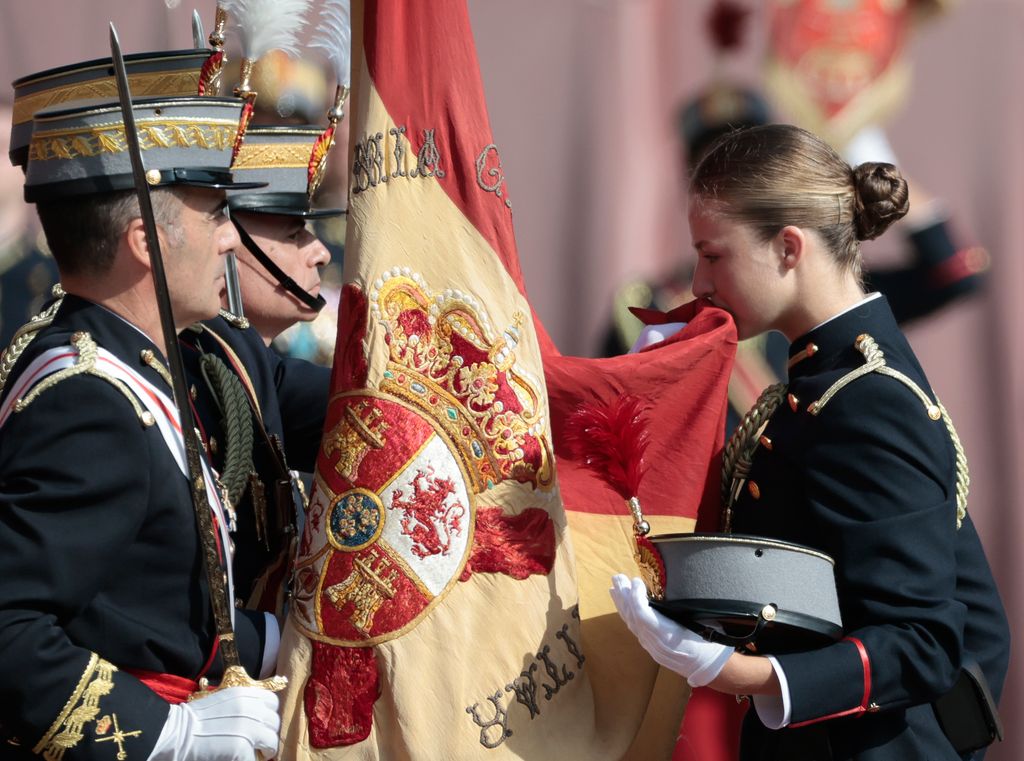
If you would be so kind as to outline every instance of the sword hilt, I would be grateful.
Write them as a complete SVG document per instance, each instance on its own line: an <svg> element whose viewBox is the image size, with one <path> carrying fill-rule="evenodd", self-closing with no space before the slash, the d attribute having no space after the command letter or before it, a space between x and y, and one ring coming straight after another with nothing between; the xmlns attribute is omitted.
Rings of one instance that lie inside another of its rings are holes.
<svg viewBox="0 0 1024 761"><path fill-rule="evenodd" d="M213 686L205 677L199 680L199 689L188 697L188 702L202 698L224 689L235 687L252 687L268 690L272 692L280 692L289 684L286 677L276 675L263 680L254 679L245 671L244 667L235 665L227 667L219 684Z"/></svg>

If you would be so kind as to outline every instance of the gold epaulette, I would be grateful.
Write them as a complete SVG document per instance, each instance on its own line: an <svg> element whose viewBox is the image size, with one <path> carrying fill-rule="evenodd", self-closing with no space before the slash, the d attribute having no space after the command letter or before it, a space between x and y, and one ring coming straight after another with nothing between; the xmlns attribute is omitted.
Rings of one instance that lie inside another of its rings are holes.
<svg viewBox="0 0 1024 761"><path fill-rule="evenodd" d="M109 374L96 368L97 346L88 332L81 331L73 334L70 340L78 355L73 365L46 376L23 397L16 400L13 408L16 413L23 411L44 392L69 378L84 374L95 376L108 382L124 395L129 402L144 427L149 427L155 424L155 418L149 411L144 409L136 397L123 381Z"/></svg>
<svg viewBox="0 0 1024 761"><path fill-rule="evenodd" d="M51 292L56 299L51 305L33 317L16 331L10 343L0 354L0 392L5 386L10 373L18 359L40 330L48 326L52 321L63 300L65 294L59 282L52 287Z"/></svg>
<svg viewBox="0 0 1024 761"><path fill-rule="evenodd" d="M835 382L819 399L808 406L807 411L813 415L818 415L825 406L838 392L857 379L874 372L894 378L909 388L922 402L929 417L933 420L940 420L942 416L940 405L933 403L919 385L903 373L890 367L886 363L883 351L878 346L874 339L869 334L860 334L853 344L865 358L865 365L851 371Z"/></svg>
<svg viewBox="0 0 1024 761"><path fill-rule="evenodd" d="M250 323L247 318L235 314L223 308L219 310L219 314L224 320L237 329L244 330L250 328Z"/></svg>
<svg viewBox="0 0 1024 761"><path fill-rule="evenodd" d="M819 399L808 405L807 410L811 415L817 416L837 393L856 380L871 373L876 373L896 379L912 391L920 400L929 418L934 421L942 420L952 440L956 455L957 479L957 516L956 521L958 530L965 515L970 481L967 460L957 432L948 413L937 397L934 403L919 385L912 379L903 373L887 365L883 352L872 337L865 333L857 337L854 344L857 349L865 358L865 364L847 373L831 385Z"/></svg>

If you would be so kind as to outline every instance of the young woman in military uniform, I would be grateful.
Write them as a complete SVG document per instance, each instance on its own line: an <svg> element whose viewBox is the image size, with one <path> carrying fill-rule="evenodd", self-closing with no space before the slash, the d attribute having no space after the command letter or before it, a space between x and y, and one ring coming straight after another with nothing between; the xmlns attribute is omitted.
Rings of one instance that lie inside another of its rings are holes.
<svg viewBox="0 0 1024 761"><path fill-rule="evenodd" d="M727 447L726 459L741 453L751 463L743 478L730 479L723 529L808 545L833 556L845 638L821 649L775 656L751 655L704 639L651 610L643 583L616 575L611 594L628 626L658 662L686 676L691 684L752 698L741 741L743 759L854 759L864 761L964 759L944 733L931 704L952 689L966 661L979 663L997 699L1008 667L1009 632L996 587L966 507L966 462L955 431L883 296L863 293L858 241L876 238L909 209L907 184L892 164L870 163L852 168L818 137L790 125L772 125L733 132L720 139L694 171L690 194L690 225L698 257L693 291L734 316L740 340L774 329L790 339L789 383L768 388Z"/></svg>

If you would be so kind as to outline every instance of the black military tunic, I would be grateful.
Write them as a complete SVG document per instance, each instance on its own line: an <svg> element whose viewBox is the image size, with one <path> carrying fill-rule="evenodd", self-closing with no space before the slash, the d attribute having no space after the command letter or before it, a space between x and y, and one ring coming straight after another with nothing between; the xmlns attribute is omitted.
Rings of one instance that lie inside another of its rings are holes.
<svg viewBox="0 0 1024 761"><path fill-rule="evenodd" d="M195 680L205 669L213 651L214 630L195 517L186 480L157 425L146 426L128 391L93 374L79 371L43 391L20 412L13 412L0 430L0 700L3 737L0 756L13 759L35 757L32 751L70 760L113 761L123 749L127 759L147 759L167 718L168 704L130 672L151 672ZM152 385L171 397L169 385L142 357L143 350L161 354L145 335L110 311L69 294L52 321L24 351L5 386L5 396L18 386L19 374L45 350L70 345L82 331ZM243 662L250 673L259 671L263 645L263 616L237 613L236 636ZM217 657L207 673L215 679L222 667Z"/></svg>
<svg viewBox="0 0 1024 761"><path fill-rule="evenodd" d="M791 726L773 732L765 728L752 709L745 720L742 759L856 759L860 761L891 761L960 759L939 728L930 703L951 688L966 657L979 662L997 699L1002 687L1010 649L1006 616L969 514L957 529L956 452L930 386L884 298L874 298L820 326L792 343L788 392L761 434L748 477L734 505L732 531L789 540L823 550L835 559L838 592L846 640L815 651L778 656L791 696ZM855 378L848 374L866 365L865 356L854 344L865 333L875 341L887 367L905 375L925 396L898 379L875 371Z"/></svg>
<svg viewBox="0 0 1024 761"><path fill-rule="evenodd" d="M281 583L289 570L283 561L296 517L288 468L312 473L319 447L330 384L330 368L282 356L265 345L257 330L220 317L183 332L181 339L186 369L195 392L195 407L202 424L202 434L214 466L223 473L233 440L226 433L226 417L230 412L209 366L201 366L203 355L211 355L240 380L241 392L245 394L240 422L252 428L251 471L256 480L247 479L231 498L235 502L237 524L235 566L236 596L250 606L274 612ZM261 491L263 504L253 493Z"/></svg>

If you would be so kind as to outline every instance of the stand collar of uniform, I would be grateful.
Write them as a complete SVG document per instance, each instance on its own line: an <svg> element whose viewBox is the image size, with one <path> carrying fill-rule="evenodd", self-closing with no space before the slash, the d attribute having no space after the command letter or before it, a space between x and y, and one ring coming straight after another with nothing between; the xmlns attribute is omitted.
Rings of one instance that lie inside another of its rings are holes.
<svg viewBox="0 0 1024 761"><path fill-rule="evenodd" d="M845 352L850 352L851 358L861 357L854 345L855 338L862 333L875 333L877 325L894 320L887 299L881 293L873 293L858 303L823 322L792 342L789 351L789 380L817 373L822 369L834 366Z"/></svg>
<svg viewBox="0 0 1024 761"><path fill-rule="evenodd" d="M99 345L109 350L133 367L138 369L155 387L171 389L162 376L142 359L142 351L151 351L157 361L166 367L167 361L163 353L145 332L129 321L106 307L83 297L68 293L64 297L53 323L62 324L73 330L86 330Z"/></svg>

